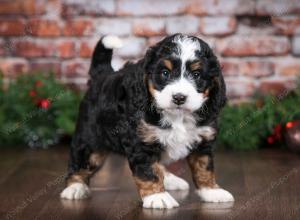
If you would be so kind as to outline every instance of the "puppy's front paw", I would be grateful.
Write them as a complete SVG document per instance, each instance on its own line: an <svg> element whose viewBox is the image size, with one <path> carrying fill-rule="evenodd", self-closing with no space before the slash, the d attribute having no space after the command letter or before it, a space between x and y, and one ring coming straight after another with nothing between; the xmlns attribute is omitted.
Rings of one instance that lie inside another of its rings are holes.
<svg viewBox="0 0 300 220"><path fill-rule="evenodd" d="M60 193L61 198L72 200L83 199L88 198L90 195L90 191L87 185L82 183L73 183L63 190L61 194Z"/></svg>
<svg viewBox="0 0 300 220"><path fill-rule="evenodd" d="M215 203L222 202L233 202L234 200L234 198L231 193L221 188L203 188L196 191L196 192L199 196L202 202L211 202Z"/></svg>
<svg viewBox="0 0 300 220"><path fill-rule="evenodd" d="M169 209L180 206L179 205L178 202L167 192L160 192L162 193L157 193L146 196L143 199L143 206L144 208L148 208L165 209L163 208Z"/></svg>
<svg viewBox="0 0 300 220"><path fill-rule="evenodd" d="M188 190L189 188L189 184L183 179L179 177L174 175L171 173L167 172L164 177L164 186L166 190Z"/></svg>
<svg viewBox="0 0 300 220"><path fill-rule="evenodd" d="M215 139L217 131L212 127L208 126L203 126L199 128L198 128L200 136L204 138L205 140L209 141Z"/></svg>

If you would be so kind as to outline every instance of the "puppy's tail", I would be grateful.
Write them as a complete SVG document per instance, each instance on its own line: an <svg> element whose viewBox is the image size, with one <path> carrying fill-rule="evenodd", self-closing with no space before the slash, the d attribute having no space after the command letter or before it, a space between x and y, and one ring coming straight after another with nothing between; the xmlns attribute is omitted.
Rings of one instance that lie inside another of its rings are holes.
<svg viewBox="0 0 300 220"><path fill-rule="evenodd" d="M121 48L123 45L121 39L116 36L111 35L107 35L107 36L102 37L97 44L94 50L92 57L91 65L89 73L92 77L97 74L100 74L104 72L109 72L113 70L111 66L111 64L113 49Z"/></svg>

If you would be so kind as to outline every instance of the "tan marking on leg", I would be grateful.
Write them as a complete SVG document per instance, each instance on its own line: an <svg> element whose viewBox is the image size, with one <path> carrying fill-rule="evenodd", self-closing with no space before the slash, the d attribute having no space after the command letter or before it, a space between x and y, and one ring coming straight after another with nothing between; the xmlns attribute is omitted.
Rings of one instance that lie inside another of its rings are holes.
<svg viewBox="0 0 300 220"><path fill-rule="evenodd" d="M143 120L141 120L139 126L138 124L137 133L138 135L144 143L150 144L154 143L157 139L155 127L148 124Z"/></svg>
<svg viewBox="0 0 300 220"><path fill-rule="evenodd" d="M215 175L213 171L211 171L207 170L208 165L209 161L209 157L206 155L201 155L193 153L192 154L188 156L187 160L192 172L193 180L197 188L205 187L214 188L218 187L215 180Z"/></svg>
<svg viewBox="0 0 300 220"><path fill-rule="evenodd" d="M158 181L147 181L143 180L138 177L134 176L134 179L138 188L139 193L141 197L142 198L148 195L150 195L156 193L164 192L163 178L164 178L163 172L160 167L158 163L156 163L152 165L154 172L157 176L158 177Z"/></svg>
<svg viewBox="0 0 300 220"><path fill-rule="evenodd" d="M84 183L88 185L89 183L90 178L101 168L104 163L107 156L107 153L101 152L100 151L98 152L96 151L91 154L88 161L88 169L82 169L77 172L74 173L67 178L67 184L68 186L74 183Z"/></svg>
<svg viewBox="0 0 300 220"><path fill-rule="evenodd" d="M90 155L89 159L89 163L90 169L96 168L97 169L101 168L101 167L104 163L105 160L107 156L107 154L102 152L94 152Z"/></svg>
<svg viewBox="0 0 300 220"><path fill-rule="evenodd" d="M74 183L83 183L88 185L89 184L89 180L90 176L94 173L93 172L88 170L83 169L73 174L69 177L68 176L67 182L67 186L68 186Z"/></svg>
<svg viewBox="0 0 300 220"><path fill-rule="evenodd" d="M171 61L167 59L163 61L165 65L169 70L173 70L173 65Z"/></svg>

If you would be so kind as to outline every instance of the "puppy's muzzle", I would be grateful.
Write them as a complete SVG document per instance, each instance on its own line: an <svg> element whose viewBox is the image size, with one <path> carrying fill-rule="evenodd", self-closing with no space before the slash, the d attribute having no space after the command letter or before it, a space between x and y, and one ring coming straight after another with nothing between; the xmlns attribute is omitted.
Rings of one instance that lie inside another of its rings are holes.
<svg viewBox="0 0 300 220"><path fill-rule="evenodd" d="M187 96L181 93L176 93L178 94L175 94L172 96L173 100L172 100L174 104L179 105L183 105L185 102L187 98Z"/></svg>

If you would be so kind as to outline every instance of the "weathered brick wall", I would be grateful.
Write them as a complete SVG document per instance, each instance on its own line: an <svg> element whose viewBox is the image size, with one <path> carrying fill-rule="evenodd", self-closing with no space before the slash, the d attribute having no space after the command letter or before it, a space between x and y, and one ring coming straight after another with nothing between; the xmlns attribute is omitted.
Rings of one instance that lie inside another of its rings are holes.
<svg viewBox="0 0 300 220"><path fill-rule="evenodd" d="M35 70L54 71L60 79L67 83L85 84L92 50L99 37L105 34L115 34L123 37L127 45L115 53L114 66L120 66L125 60L140 58L145 52L147 47L161 39L164 35L180 32L196 35L202 38L210 44L220 58L227 83L229 96L233 98L245 99L258 90L265 92L282 90L293 87L296 77L300 75L300 0L47 0L0 0L0 67L6 77L12 77L20 73Z"/></svg>

